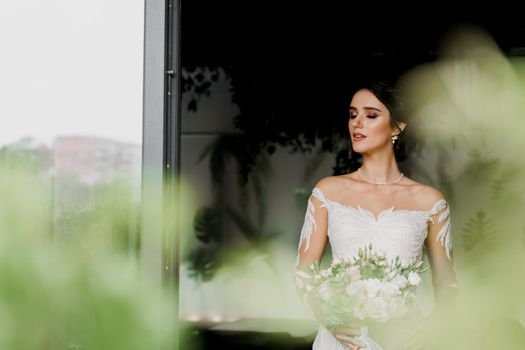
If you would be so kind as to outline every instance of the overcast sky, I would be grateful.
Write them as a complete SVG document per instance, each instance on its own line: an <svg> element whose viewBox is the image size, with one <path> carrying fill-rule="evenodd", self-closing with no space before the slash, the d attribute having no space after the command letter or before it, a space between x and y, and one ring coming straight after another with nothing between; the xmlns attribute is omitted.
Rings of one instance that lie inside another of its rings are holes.
<svg viewBox="0 0 525 350"><path fill-rule="evenodd" d="M73 134L105 137L121 141L140 143L142 128L142 87L144 0L27 0L23 1L3 1L0 5L0 42L2 46L0 58L0 115L2 122L0 129L0 146L31 135L44 143L50 143L55 136Z"/></svg>

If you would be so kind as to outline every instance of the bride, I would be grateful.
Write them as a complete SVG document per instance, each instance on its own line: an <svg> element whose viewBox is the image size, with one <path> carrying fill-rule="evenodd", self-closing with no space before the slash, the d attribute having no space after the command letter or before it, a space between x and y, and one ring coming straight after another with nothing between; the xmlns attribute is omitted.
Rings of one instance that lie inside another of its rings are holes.
<svg viewBox="0 0 525 350"><path fill-rule="evenodd" d="M374 248L384 250L388 259L399 255L402 261L421 261L423 257L423 245L426 244L431 271L437 310L454 299L458 289L452 254L450 215L448 202L439 190L412 180L400 172L396 161L403 161L408 155L407 124L401 120L395 90L387 84L379 82L360 88L353 96L349 108L348 128L352 142L352 150L363 155L363 163L357 171L342 175L323 178L317 182L310 195L300 238L295 269L298 286L303 283L297 273L312 263L322 258L327 242L331 245L333 260L356 256L359 248L371 243ZM319 301L311 294L304 292L304 288L298 288L304 302L309 306L320 325L312 349L334 350L339 349L398 349L412 346L411 339L401 343L394 340L398 324L385 323L384 328L377 335L367 328L353 325L337 328L330 327L321 312Z"/></svg>

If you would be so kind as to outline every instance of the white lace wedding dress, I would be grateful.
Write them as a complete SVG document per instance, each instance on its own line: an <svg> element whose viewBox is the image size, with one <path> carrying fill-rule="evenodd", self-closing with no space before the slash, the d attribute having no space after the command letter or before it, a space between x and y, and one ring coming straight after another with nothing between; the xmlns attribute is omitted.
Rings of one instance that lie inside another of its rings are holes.
<svg viewBox="0 0 525 350"><path fill-rule="evenodd" d="M428 232L427 222L434 222L434 215L441 213L437 218L438 223L446 220L442 225L436 239L446 248L446 255L451 261L451 231L448 202L444 199L438 200L429 211L395 209L394 206L383 211L376 218L368 209L346 205L327 199L319 188L315 186L309 199L304 223L301 232L299 247L303 241L307 241L304 251L309 249L310 238L316 227L316 208L327 208L327 233L332 252L332 259L350 258L357 255L359 248L367 246L371 243L374 248L383 250L389 259L399 256L402 261L421 261L424 243ZM313 350L348 350L349 348L340 342L324 327L320 326L313 345ZM366 350L384 350L397 349L394 341L381 339L381 344L373 339L367 327L361 327L360 341L366 345ZM299 255L294 270L295 272L299 262ZM315 207L313 201L314 197L317 201Z"/></svg>

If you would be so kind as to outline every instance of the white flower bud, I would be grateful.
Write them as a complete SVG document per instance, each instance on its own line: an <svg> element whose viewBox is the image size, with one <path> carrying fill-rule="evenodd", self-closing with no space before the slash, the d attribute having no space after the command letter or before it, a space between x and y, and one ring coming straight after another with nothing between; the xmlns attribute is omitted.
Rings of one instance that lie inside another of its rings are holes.
<svg viewBox="0 0 525 350"><path fill-rule="evenodd" d="M415 286L419 285L421 281L421 277L416 273L414 272L410 272L408 276L408 281L411 285Z"/></svg>

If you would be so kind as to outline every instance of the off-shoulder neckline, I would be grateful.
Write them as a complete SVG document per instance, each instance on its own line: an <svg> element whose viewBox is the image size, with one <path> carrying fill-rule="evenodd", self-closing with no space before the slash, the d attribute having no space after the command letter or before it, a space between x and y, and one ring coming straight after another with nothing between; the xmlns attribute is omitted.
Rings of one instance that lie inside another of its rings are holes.
<svg viewBox="0 0 525 350"><path fill-rule="evenodd" d="M364 212L371 216L374 220L376 222L380 220L382 216L390 212L395 212L399 213L406 212L422 214L427 215L430 217L436 214L437 208L441 207L443 202L443 205L447 204L446 199L442 198L437 200L434 204L430 210L406 209L396 209L394 204L390 207L385 209L379 213L377 217L369 210L365 208L362 208L358 203L357 207L350 205L341 203L337 201L331 200L327 198L319 187L314 187L312 193L318 191L320 195L319 199L323 202L335 205L344 208L346 208L360 212Z"/></svg>

